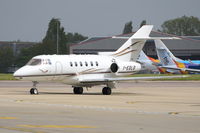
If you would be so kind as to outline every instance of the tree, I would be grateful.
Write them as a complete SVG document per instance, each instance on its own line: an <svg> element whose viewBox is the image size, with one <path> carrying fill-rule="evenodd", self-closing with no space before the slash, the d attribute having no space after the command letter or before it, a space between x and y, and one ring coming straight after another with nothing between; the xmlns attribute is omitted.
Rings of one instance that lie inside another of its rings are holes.
<svg viewBox="0 0 200 133"><path fill-rule="evenodd" d="M10 67L13 65L14 61L13 51L12 48L8 47L4 47L0 49L0 72L7 72L9 66Z"/></svg>
<svg viewBox="0 0 200 133"><path fill-rule="evenodd" d="M67 39L67 43L68 45L67 46L69 50L69 45L73 43L77 43L81 41L85 40L89 37L86 37L78 33L69 33L66 35Z"/></svg>
<svg viewBox="0 0 200 133"><path fill-rule="evenodd" d="M45 51L48 52L44 54L56 54L57 52L57 38L58 40L58 49L59 53L57 54L65 54L69 53L69 49L67 49L67 40L65 32L63 27L60 27L60 23L59 19L57 19L53 18L50 22L48 28L45 38L44 37L42 45L49 45L49 47L46 47Z"/></svg>
<svg viewBox="0 0 200 133"><path fill-rule="evenodd" d="M132 26L132 21L128 22L127 22L124 27L123 34L127 34L132 32L133 27Z"/></svg>
<svg viewBox="0 0 200 133"><path fill-rule="evenodd" d="M57 19L53 18L49 23L47 33L46 31L46 35L43 40L42 43L39 43L29 48L26 48L22 49L16 60L16 65L19 67L23 66L26 63L33 57L37 55L48 54L56 54L57 46L57 30L58 32L58 38L59 50L59 54L69 54L69 44L72 43L76 43L83 40L87 39L87 37L80 35L82 34L76 33L68 33L66 34L63 27L60 26L60 21Z"/></svg>
<svg viewBox="0 0 200 133"><path fill-rule="evenodd" d="M200 21L197 17L189 16L191 17L183 16L182 17L166 21L161 25L162 29L161 31L162 31L166 33L173 34L181 36L196 36L200 35Z"/></svg>
<svg viewBox="0 0 200 133"><path fill-rule="evenodd" d="M143 20L140 25L141 28L142 26L147 24L146 21L147 20Z"/></svg>
<svg viewBox="0 0 200 133"><path fill-rule="evenodd" d="M68 43L77 43L84 40L88 38L89 37L86 37L78 33L73 33L75 34L71 33L69 33L66 35Z"/></svg>

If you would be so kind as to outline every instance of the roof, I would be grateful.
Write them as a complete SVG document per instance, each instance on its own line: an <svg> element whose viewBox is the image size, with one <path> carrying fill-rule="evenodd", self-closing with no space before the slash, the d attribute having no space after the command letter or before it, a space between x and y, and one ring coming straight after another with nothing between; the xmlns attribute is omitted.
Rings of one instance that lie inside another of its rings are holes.
<svg viewBox="0 0 200 133"><path fill-rule="evenodd" d="M94 37L96 38L91 38L77 44L71 45L71 48L74 49L80 49L97 50L97 49L101 51L103 50L108 51L112 51L117 49L127 40L121 39L115 39L111 37ZM173 49L186 50L184 49L191 50L200 50L200 36L181 36L182 40L163 40L163 41L169 49ZM150 35L152 37L170 37L175 35L172 35L155 31L152 31ZM129 33L131 34L119 35L120 36L125 36L129 37L135 33ZM152 41L151 39L150 41Z"/></svg>

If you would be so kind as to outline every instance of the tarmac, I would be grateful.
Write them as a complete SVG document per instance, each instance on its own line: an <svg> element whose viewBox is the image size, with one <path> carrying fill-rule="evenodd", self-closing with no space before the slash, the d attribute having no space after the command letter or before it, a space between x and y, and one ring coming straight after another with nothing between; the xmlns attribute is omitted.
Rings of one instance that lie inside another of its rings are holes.
<svg viewBox="0 0 200 133"><path fill-rule="evenodd" d="M39 95L30 95L29 91L32 86L32 82L20 81L0 81L0 132L5 133L21 133L25 132L32 133L200 133L200 82L196 81L150 81L122 82L117 84L117 89L113 89L112 95L101 95L102 86L93 87L88 90L84 89L84 94L78 95L73 94L71 86L58 83L41 83L38 85Z"/></svg>

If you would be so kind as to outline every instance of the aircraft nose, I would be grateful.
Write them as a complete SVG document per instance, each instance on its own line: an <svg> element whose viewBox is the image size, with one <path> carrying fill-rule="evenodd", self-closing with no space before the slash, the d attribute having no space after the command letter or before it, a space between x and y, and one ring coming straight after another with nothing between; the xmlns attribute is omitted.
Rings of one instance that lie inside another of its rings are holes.
<svg viewBox="0 0 200 133"><path fill-rule="evenodd" d="M22 76L22 71L23 70L19 69L15 72L14 72L13 76L15 77L19 77Z"/></svg>

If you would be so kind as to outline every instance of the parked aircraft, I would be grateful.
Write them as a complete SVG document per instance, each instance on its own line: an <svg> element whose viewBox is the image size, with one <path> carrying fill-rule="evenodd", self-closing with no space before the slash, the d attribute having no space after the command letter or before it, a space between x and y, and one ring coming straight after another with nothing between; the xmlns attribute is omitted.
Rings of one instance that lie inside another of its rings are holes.
<svg viewBox="0 0 200 133"><path fill-rule="evenodd" d="M172 73L187 74L189 72L196 73L200 73L200 64L198 64L198 61L185 61L178 58L174 56L161 40L157 39L159 40L154 40L155 42L156 49L158 57L162 65L161 67L160 65L160 70L164 73Z"/></svg>
<svg viewBox="0 0 200 133"><path fill-rule="evenodd" d="M139 56L137 60L137 62L141 64L141 70L146 71L152 72L155 73L159 73L158 65L159 66L160 65L159 60L157 60L153 58L147 56L143 51L144 50L142 50L139 55Z"/></svg>
<svg viewBox="0 0 200 133"><path fill-rule="evenodd" d="M102 90L103 95L110 95L112 91L111 89L115 87L115 81L135 80L140 79L150 79L163 78L163 76L159 77L160 76L154 77L121 77L127 75L139 72L141 69L141 65L136 62L138 56L144 45L146 40L152 38L149 35L153 27L152 25L146 25L142 27L121 46L118 50L114 52L110 55L42 55L33 57L27 64L18 70L14 73L14 77L18 78L22 80L28 80L33 82L33 86L30 90L30 94L38 94L38 91L36 87L37 83L41 81L60 82L68 84L73 86L73 90L75 94L83 94L83 87L91 87L97 85L107 85Z"/></svg>

